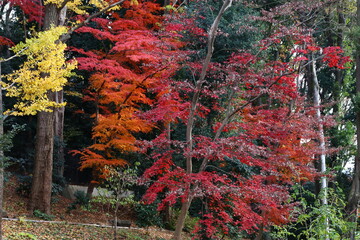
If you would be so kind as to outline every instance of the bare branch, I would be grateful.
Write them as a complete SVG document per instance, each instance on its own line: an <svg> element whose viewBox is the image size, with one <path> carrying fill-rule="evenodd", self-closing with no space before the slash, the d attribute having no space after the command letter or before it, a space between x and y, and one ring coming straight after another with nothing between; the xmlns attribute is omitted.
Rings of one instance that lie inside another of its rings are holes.
<svg viewBox="0 0 360 240"><path fill-rule="evenodd" d="M65 7L68 2L70 2L70 0L64 0L62 4L59 8L59 9L63 9Z"/></svg>

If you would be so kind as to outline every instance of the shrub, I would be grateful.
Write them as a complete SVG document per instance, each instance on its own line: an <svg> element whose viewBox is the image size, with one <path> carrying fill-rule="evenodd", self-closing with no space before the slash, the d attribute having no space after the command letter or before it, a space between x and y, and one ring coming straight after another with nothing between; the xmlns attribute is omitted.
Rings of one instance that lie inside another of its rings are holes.
<svg viewBox="0 0 360 240"><path fill-rule="evenodd" d="M158 212L157 209L157 205L155 204L150 204L146 205L141 203L138 203L135 207L136 216L137 216L136 224L140 227L152 226L156 226L163 227L163 223L161 217Z"/></svg>
<svg viewBox="0 0 360 240"><path fill-rule="evenodd" d="M33 214L34 216L44 220L49 221L53 220L55 216L44 213L39 210L34 210Z"/></svg>
<svg viewBox="0 0 360 240"><path fill-rule="evenodd" d="M28 197L30 195L31 189L32 177L30 176L18 176L17 179L18 177L19 184L17 188L16 189L17 194L19 194L21 196Z"/></svg>
<svg viewBox="0 0 360 240"><path fill-rule="evenodd" d="M88 210L90 207L90 199L86 194L84 191L81 191L77 190L74 194L75 198L76 198L74 202L71 203L67 210L69 213L72 210L76 209L77 204L78 205L82 207L83 207Z"/></svg>

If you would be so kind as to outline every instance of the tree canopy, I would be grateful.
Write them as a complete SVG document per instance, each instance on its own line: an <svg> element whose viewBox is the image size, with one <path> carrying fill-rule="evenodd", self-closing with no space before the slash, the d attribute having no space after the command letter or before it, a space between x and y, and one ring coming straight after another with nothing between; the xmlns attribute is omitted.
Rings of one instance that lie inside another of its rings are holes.
<svg viewBox="0 0 360 240"><path fill-rule="evenodd" d="M320 201L323 207L332 208L328 194L341 188L349 198L348 206L341 209L355 223L359 189L355 185L359 175L355 142L352 136L359 123L357 90L354 86L359 77L355 65L350 56L359 49L352 39L358 40L358 23L352 1L297 1L214 1L89 0L41 0L31 1L5 0L0 5L0 52L5 71L2 83L8 113L16 121L32 122L23 115L38 115L36 136L29 130L29 136L36 139L34 161L29 151L27 160L34 170L30 210L39 209L50 213L50 205L53 164L59 164L53 178L71 181L75 171L82 170L91 186L105 184L109 171L133 168L139 169L137 188L132 185L141 204L155 204L159 215L172 209L178 213L173 239L180 239L187 215L198 219L194 232L197 239L222 239L222 236L260 239L267 234L281 234L280 228L289 229L322 218L324 240L337 236L355 238L355 228L342 232L334 227L330 215L312 214L304 223L301 217ZM311 184L311 190L317 197L300 207L303 198L295 192ZM356 157L354 174L345 173L344 166ZM353 180L352 190L347 189L341 177ZM46 189L40 190L40 182L47 182ZM344 218L341 223L347 224L348 219ZM345 203L345 197L338 195ZM12 34L10 28L17 29Z"/></svg>

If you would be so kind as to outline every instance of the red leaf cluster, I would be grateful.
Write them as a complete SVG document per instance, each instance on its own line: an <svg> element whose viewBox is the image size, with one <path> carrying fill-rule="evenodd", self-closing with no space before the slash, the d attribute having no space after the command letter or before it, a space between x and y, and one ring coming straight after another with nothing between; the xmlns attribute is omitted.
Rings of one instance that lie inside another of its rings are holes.
<svg viewBox="0 0 360 240"><path fill-rule="evenodd" d="M91 20L96 27L85 26L78 29L77 34L89 33L96 39L103 41L110 42L108 49L87 51L75 48L69 48L80 55L77 59L80 69L91 73L89 80L90 85L83 100L94 102L98 109L93 116L96 120L93 130L93 139L97 142L81 152L82 168L94 167L100 170L103 166L111 164L122 164L125 160L119 159L119 155L138 150L134 134L149 132L155 124L151 121L147 121L141 114L143 106L151 106L156 100L149 95L153 95L159 100L158 105L171 104L166 89L162 84L177 68L176 62L171 61L177 48L178 41L169 41L170 37L167 33L163 35L159 28L163 20L159 12L161 8L158 4L147 1L132 4L126 0L121 7L126 11L123 15L113 11L110 18L96 18Z"/></svg>
<svg viewBox="0 0 360 240"><path fill-rule="evenodd" d="M5 37L1 36L0 37L0 45L11 47L14 46L14 43L9 39Z"/></svg>
<svg viewBox="0 0 360 240"><path fill-rule="evenodd" d="M41 5L41 0L3 0L5 4L6 2L10 3L10 6L16 6L20 7L20 8L28 18L28 21L35 21L39 23L42 23L43 18L44 14L43 12L44 8L42 4Z"/></svg>
<svg viewBox="0 0 360 240"><path fill-rule="evenodd" d="M340 69L344 69L344 65L348 62L351 62L350 57L346 56L343 56L344 52L341 48L337 46L334 47L330 46L332 47L327 47L323 49L323 55L324 53L323 61L327 63L329 67L335 67Z"/></svg>
<svg viewBox="0 0 360 240"><path fill-rule="evenodd" d="M166 206L198 198L206 203L206 211L201 213L202 217L197 229L199 235L205 228L207 237L212 237L220 230L224 233L229 233L228 224L249 232L255 230L260 226L264 227L283 224L290 220L289 215L294 203L289 203L288 187L297 182L312 181L318 175L313 167L314 156L322 151L318 143L317 121L312 108L306 107L305 99L299 96L297 82L299 77L298 66L303 62L309 61L308 54L324 54L321 59L331 67L341 68L349 59L343 56L343 51L335 47L323 49L317 46L311 35L311 30L303 28L299 25L291 26L283 26L277 17L283 14L292 14L294 9L302 11L307 9L307 5L290 3L266 13L256 20L265 20L274 24L274 33L259 43L260 52L255 55L246 51L236 51L225 63L210 63L206 75L205 81L200 89L193 82L199 78L203 62L193 62L189 59L184 65L193 79L167 79L165 99L172 99L169 105L163 105L162 101L155 103L152 109L146 113L150 120L156 122L162 119L177 126L189 123L190 109L193 105L191 96L197 93L201 96L196 105L194 121L197 134L192 134L191 143L170 138L172 133L167 130L150 142L143 143L144 151L153 153L150 157L155 163L145 171L142 182L152 182L144 197L144 201L151 203L160 198L159 210ZM275 60L265 55L275 49L281 53ZM199 129L209 127L213 128L213 133L201 133ZM191 173L184 165L190 158L192 163ZM167 116L154 114L162 112L167 108ZM176 28L182 29L190 27L181 27L178 21ZM181 36L172 25L171 29Z"/></svg>

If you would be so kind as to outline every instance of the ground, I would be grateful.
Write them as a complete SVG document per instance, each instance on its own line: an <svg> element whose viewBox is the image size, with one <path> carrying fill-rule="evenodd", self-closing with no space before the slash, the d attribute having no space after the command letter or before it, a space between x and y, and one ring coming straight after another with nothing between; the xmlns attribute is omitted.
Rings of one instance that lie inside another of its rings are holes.
<svg viewBox="0 0 360 240"><path fill-rule="evenodd" d="M113 230L109 225L112 218L107 206L93 205L88 209L78 206L69 212L69 206L75 201L59 196L53 199L51 216L43 216L37 217L31 216L26 209L28 200L29 199L16 193L16 189L18 185L16 178L12 177L5 186L4 199L4 208L9 218L14 220L3 220L3 230L5 239L10 239L55 240L66 239L70 240L78 239L97 240L101 239L106 240L114 239ZM135 239L140 240L145 239L164 240L171 239L172 232L157 228L153 228L141 229L136 226L134 222L134 216L125 209L119 211L122 213L121 218L132 222L130 229L126 228L120 229L118 231L117 239ZM57 222L45 222L44 219ZM93 225L79 225L75 223L88 224ZM34 220L38 222L30 222L27 220Z"/></svg>

